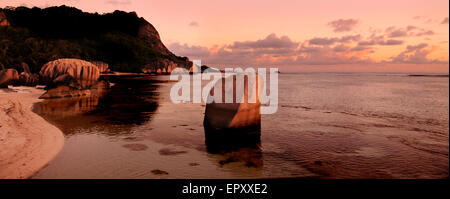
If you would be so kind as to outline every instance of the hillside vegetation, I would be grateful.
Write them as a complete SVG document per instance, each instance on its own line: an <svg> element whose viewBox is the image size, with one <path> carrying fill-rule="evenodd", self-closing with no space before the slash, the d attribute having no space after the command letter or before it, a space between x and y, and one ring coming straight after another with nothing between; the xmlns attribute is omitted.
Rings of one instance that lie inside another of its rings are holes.
<svg viewBox="0 0 450 199"><path fill-rule="evenodd" d="M0 26L0 66L4 68L16 68L20 70L19 66L23 62L29 65L33 73L37 73L44 64L50 61L61 58L76 58L91 61L100 61L108 63L113 71L133 72L141 72L142 68L150 63L159 63L163 60L169 60L184 68L188 68L191 63L187 58L177 56L170 52L160 40L159 34L153 26L144 19L139 17L133 12L129 13L121 11L105 14L87 13L75 8L64 6L43 9L35 7L31 8L21 7L0 9L8 21L8 25ZM163 66L154 65L155 70Z"/></svg>

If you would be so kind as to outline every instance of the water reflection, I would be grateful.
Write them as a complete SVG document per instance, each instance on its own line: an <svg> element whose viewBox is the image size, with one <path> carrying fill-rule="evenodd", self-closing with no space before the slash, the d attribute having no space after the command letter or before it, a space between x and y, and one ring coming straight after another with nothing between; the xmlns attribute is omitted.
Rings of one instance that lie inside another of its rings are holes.
<svg viewBox="0 0 450 199"><path fill-rule="evenodd" d="M205 141L207 152L211 154L219 154L223 156L218 157L218 163L222 166L226 165L230 163L244 163L244 166L248 167L252 167L262 169L263 163L263 157L261 147L261 129L260 125L251 127L238 129L214 130L210 128L205 127Z"/></svg>
<svg viewBox="0 0 450 199"><path fill-rule="evenodd" d="M149 121L158 107L158 99L159 93L156 91L159 86L158 81L154 80L147 76L130 76L128 77L110 77L108 80L116 83L102 99L92 114L102 115L106 116L108 120L116 124L130 124L141 125Z"/></svg>
<svg viewBox="0 0 450 199"><path fill-rule="evenodd" d="M34 111L61 129L67 136L79 132L97 132L108 135L117 135L130 134L132 125L141 125L149 121L158 107L158 103L157 99L159 94L156 91L159 86L156 82L148 79L150 77L144 77L128 76L130 77L108 78L108 81L112 82L110 89L106 84L99 89L95 94L88 97L81 97L50 99L44 100L34 106Z"/></svg>
<svg viewBox="0 0 450 199"><path fill-rule="evenodd" d="M67 137L65 147L55 160L39 173L35 178L71 178L75 177L90 178L114 178L195 177L201 178L208 177L227 177L231 176L242 177L257 177L262 175L263 169L263 157L261 149L260 127L246 130L245 135L234 131L226 136L219 134L204 134L202 122L204 110L199 104L172 104L168 96L170 89L170 84L158 77L144 76L126 76L116 77L110 76L106 80L112 83L110 88L106 89L104 93L88 97L53 99L47 99L35 105L35 111L62 130ZM168 174L154 174L154 170L167 172Z"/></svg>
<svg viewBox="0 0 450 199"><path fill-rule="evenodd" d="M35 105L35 111L42 115L50 117L68 117L90 112L94 110L99 104L99 99L106 93L102 93L99 95L94 95L87 97L58 98L45 100Z"/></svg>

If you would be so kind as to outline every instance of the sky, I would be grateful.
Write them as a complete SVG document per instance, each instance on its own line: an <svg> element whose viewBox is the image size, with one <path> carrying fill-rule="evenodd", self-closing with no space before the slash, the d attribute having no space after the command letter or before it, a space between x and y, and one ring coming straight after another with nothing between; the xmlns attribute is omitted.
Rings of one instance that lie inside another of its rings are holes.
<svg viewBox="0 0 450 199"><path fill-rule="evenodd" d="M133 11L154 25L158 31L164 44L177 55L202 60L202 64L220 68L235 66L246 67L277 67L282 71L363 72L416 72L449 73L449 0L379 0L375 1L363 0L309 0L229 0L223 1L201 0L83 0L0 0L0 7L11 6L44 7L62 5L73 6L87 12L107 13L116 10Z"/></svg>

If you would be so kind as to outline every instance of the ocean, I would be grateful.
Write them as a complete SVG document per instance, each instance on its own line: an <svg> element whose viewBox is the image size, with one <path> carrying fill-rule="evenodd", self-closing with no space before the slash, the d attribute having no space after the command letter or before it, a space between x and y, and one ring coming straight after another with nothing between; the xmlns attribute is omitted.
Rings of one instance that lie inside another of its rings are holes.
<svg viewBox="0 0 450 199"><path fill-rule="evenodd" d="M179 104L171 103L169 95L171 86L176 83L168 80L168 76L127 76L114 78L112 88L105 94L96 96L64 99L49 99L35 105L34 111L62 130L66 137L65 146L58 156L32 178L315 178L449 178L449 77L408 76L404 74L362 73L310 73L288 74L281 73L279 77L279 100L278 111L274 114L261 116L261 141L254 147L244 147L233 150L214 152L210 151L211 143L205 143L203 124L205 105L187 102Z"/></svg>

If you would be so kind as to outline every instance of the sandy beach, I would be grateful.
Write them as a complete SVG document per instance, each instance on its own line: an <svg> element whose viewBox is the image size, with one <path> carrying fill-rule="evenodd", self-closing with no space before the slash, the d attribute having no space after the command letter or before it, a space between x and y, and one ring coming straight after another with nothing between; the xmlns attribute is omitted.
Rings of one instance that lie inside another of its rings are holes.
<svg viewBox="0 0 450 199"><path fill-rule="evenodd" d="M59 153L64 144L64 135L59 129L52 125L32 111L33 104L40 101L39 97L45 91L30 87L11 87L8 89L0 89L0 168L0 179L21 179L30 177L42 168Z"/></svg>

